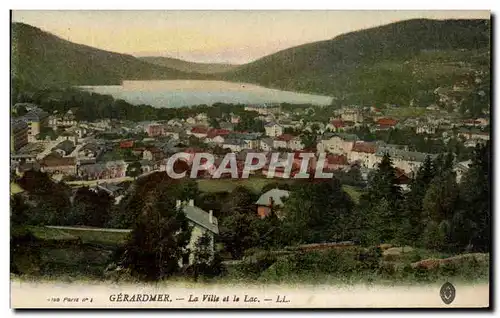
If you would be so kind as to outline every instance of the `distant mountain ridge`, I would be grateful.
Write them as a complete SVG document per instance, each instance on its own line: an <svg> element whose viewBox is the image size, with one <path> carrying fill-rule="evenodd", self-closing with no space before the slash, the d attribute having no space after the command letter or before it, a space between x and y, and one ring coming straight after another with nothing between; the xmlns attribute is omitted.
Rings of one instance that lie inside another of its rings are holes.
<svg viewBox="0 0 500 318"><path fill-rule="evenodd" d="M330 96L334 96L334 104L390 104L423 106L440 102L451 109L465 103L489 105L491 57L491 20L441 20L413 19L344 34L329 40L310 43L283 50L244 65L209 64L189 62L171 58L155 57L138 58L128 55L110 52L70 42L31 26L20 23L12 23L12 71L15 81L39 86L56 85L119 85L122 80L213 79L257 84L265 87ZM435 93L439 89L448 93Z"/></svg>
<svg viewBox="0 0 500 318"><path fill-rule="evenodd" d="M490 62L490 41L491 29L489 20L438 20L416 19L398 22L378 27L342 34L330 40L311 43L283 50L239 67L232 71L220 74L223 80L248 82L274 88L329 95L348 102L367 103L391 102L396 103L409 103L413 96L423 95L441 85L452 85L456 82L473 77L475 71L489 74Z"/></svg>
<svg viewBox="0 0 500 318"><path fill-rule="evenodd" d="M239 66L239 65L219 63L201 63L182 60L168 57L154 56L146 56L144 57L138 57L138 59L145 61L152 64L163 66L178 70L184 72L191 72L203 74L213 74L231 71Z"/></svg>
<svg viewBox="0 0 500 318"><path fill-rule="evenodd" d="M41 87L55 85L119 85L124 80L196 79L201 78L207 78L208 75L184 72L174 69L149 63L129 55L111 52L84 45L72 43L40 29L23 23L12 23L11 35L12 47L12 75L17 82L35 85Z"/></svg>

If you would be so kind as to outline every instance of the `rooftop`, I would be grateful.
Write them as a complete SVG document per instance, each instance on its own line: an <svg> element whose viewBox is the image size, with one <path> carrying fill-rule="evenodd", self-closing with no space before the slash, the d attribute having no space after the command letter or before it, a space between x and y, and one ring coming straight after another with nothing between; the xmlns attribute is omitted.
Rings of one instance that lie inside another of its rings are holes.
<svg viewBox="0 0 500 318"><path fill-rule="evenodd" d="M284 204L282 200L282 198L288 198L290 193L289 191L283 190L276 188L277 189L272 189L261 195L256 203L257 205L268 206L269 206L271 200L272 200L274 206L281 206Z"/></svg>

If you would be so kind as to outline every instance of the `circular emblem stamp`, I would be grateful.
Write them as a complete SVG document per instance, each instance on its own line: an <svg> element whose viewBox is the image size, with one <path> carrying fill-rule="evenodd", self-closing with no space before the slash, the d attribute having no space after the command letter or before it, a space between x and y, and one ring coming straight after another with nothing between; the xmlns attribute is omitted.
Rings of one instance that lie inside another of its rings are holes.
<svg viewBox="0 0 500 318"><path fill-rule="evenodd" d="M446 304L450 304L454 301L456 294L456 290L454 286L449 282L445 282L447 283L443 284L440 290L440 294L442 301Z"/></svg>

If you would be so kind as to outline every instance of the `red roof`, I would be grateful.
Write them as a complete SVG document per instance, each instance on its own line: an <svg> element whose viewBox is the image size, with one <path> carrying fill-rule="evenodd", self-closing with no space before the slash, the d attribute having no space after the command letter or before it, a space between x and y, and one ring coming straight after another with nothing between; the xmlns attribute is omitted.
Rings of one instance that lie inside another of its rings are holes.
<svg viewBox="0 0 500 318"><path fill-rule="evenodd" d="M408 184L410 181L410 177L406 175L406 173L402 169L395 167L395 175L398 182L398 184Z"/></svg>
<svg viewBox="0 0 500 318"><path fill-rule="evenodd" d="M342 165L347 165L348 163L347 157L343 155L338 155L330 154L326 157L328 165L329 164Z"/></svg>
<svg viewBox="0 0 500 318"><path fill-rule="evenodd" d="M335 128L341 128L345 126L345 125L343 121L339 119L334 119L336 120L332 120L331 123Z"/></svg>
<svg viewBox="0 0 500 318"><path fill-rule="evenodd" d="M120 144L120 148L132 148L134 145L134 141L121 141Z"/></svg>
<svg viewBox="0 0 500 318"><path fill-rule="evenodd" d="M471 119L467 119L463 121L464 123L469 124L480 124L481 122L477 120Z"/></svg>
<svg viewBox="0 0 500 318"><path fill-rule="evenodd" d="M287 142L293 139L294 137L293 135L289 134L284 134L279 136L278 135L277 140L283 141L287 141Z"/></svg>
<svg viewBox="0 0 500 318"><path fill-rule="evenodd" d="M376 145L375 143L361 142L355 142L353 146L352 151L358 152L369 153L375 153L376 151Z"/></svg>
<svg viewBox="0 0 500 318"><path fill-rule="evenodd" d="M213 138L217 136L224 136L229 134L230 132L229 130L225 129L210 129L207 133L207 138Z"/></svg>
<svg viewBox="0 0 500 318"><path fill-rule="evenodd" d="M384 126L395 126L398 122L399 121L389 118L382 118L377 121L378 126L379 125Z"/></svg>
<svg viewBox="0 0 500 318"><path fill-rule="evenodd" d="M192 133L202 134L206 134L208 131L208 129L203 127L193 127L191 130Z"/></svg>

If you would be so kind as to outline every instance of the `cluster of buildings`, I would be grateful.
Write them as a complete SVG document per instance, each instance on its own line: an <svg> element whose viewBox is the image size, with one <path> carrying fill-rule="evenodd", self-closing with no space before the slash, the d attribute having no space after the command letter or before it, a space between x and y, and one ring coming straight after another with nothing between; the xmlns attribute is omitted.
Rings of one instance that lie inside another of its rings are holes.
<svg viewBox="0 0 500 318"><path fill-rule="evenodd" d="M239 131L234 129L241 119L237 114L231 113L217 119L217 128L211 126L212 120L204 112L188 118L175 118L161 122L128 122L104 119L94 122L80 122L74 117L77 110L72 109L63 114L50 114L36 105L22 104L27 111L24 115L11 118L11 169L19 174L32 169L46 172L54 177L81 180L96 180L95 191L106 191L118 204L126 192L118 179L125 177L130 166L138 167L140 173L139 178L152 172L167 170L168 159L175 153L185 152L190 154L190 160L185 161L188 168L197 153L212 153L215 158L214 166L218 166L226 153L231 152L236 154L238 176L242 175L247 154L251 152L265 153L267 159L272 153L293 154L290 177L294 176L302 169L302 153L326 153L326 161L322 171L348 171L354 167L360 170L362 178L367 179L369 172L376 168L385 154L389 154L396 169L398 182L405 188L416 171L427 157L434 158L434 154L410 151L408 145L394 145L379 141L368 142L360 139L354 130L362 126L373 132L398 128L413 128L416 134L424 134L429 138L459 138L467 148L489 140L490 136L484 128L490 124L487 118L458 121L438 116L421 119L410 118L403 121L383 116L379 109L349 107L333 111L332 115L327 121L308 121L306 116L282 109L279 105L245 106L245 110L256 113L255 118L264 122L264 131ZM183 202L177 201L178 207L182 208L193 226L192 246L197 238L206 233L213 237L219 233L217 220L211 211L205 211L195 206L194 200ZM266 217L273 211L281 218L280 210L291 192L279 189L272 189L265 193L255 202L256 212L260 217ZM467 171L470 161L456 163L457 180ZM252 172L254 176L268 177L270 165L266 164L261 170ZM285 166L274 170L274 178L285 177ZM309 168L315 170L318 157L310 159ZM214 171L209 169L198 177L209 177ZM193 262L191 254L181 263L188 264ZM315 109L309 108L301 113L312 114ZM220 177L232 178L230 173ZM314 137L305 141L305 135Z"/></svg>
<svg viewBox="0 0 500 318"><path fill-rule="evenodd" d="M215 119L218 123L217 128L210 126L214 119L203 112L187 118L175 118L161 122L132 122L105 120L94 122L77 122L74 108L63 114L49 114L36 105L29 104L26 108L27 114L11 119L11 160L18 173L30 169L37 169L65 177L88 180L105 180L125 177L130 163L140 167L140 173L165 170L168 158L176 152L186 152L194 154L198 152L212 152L218 161L228 152L237 153L238 165L242 168L247 152L262 152L268 155L273 152L300 154L304 152L327 153L326 170L348 170L353 166L361 167L365 176L368 171L374 169L386 153L391 156L394 166L410 178L428 156L432 158L431 154L409 151L407 146L386 144L382 141L369 142L361 140L354 131L362 126L373 132L398 128L413 128L417 134L425 134L430 138L445 138L455 137L463 140L464 144L471 147L489 139L489 133L483 129L490 124L488 118L481 118L459 121L441 116L430 116L422 120L413 118L402 120L386 117L375 107L364 108L348 107L334 110L327 121L307 121L304 113L313 113L315 109L309 108L298 112L283 110L279 105L245 106L245 110L254 112L256 118L264 122L264 131L236 131L235 126L242 120L237 114L231 113ZM294 158L293 174L300 168L300 155ZM54 132L48 137L40 138L40 133L48 130ZM268 169L266 165L260 173L265 177ZM125 134L137 137L121 138ZM313 138L304 139L306 133ZM280 170L274 177L280 177Z"/></svg>

